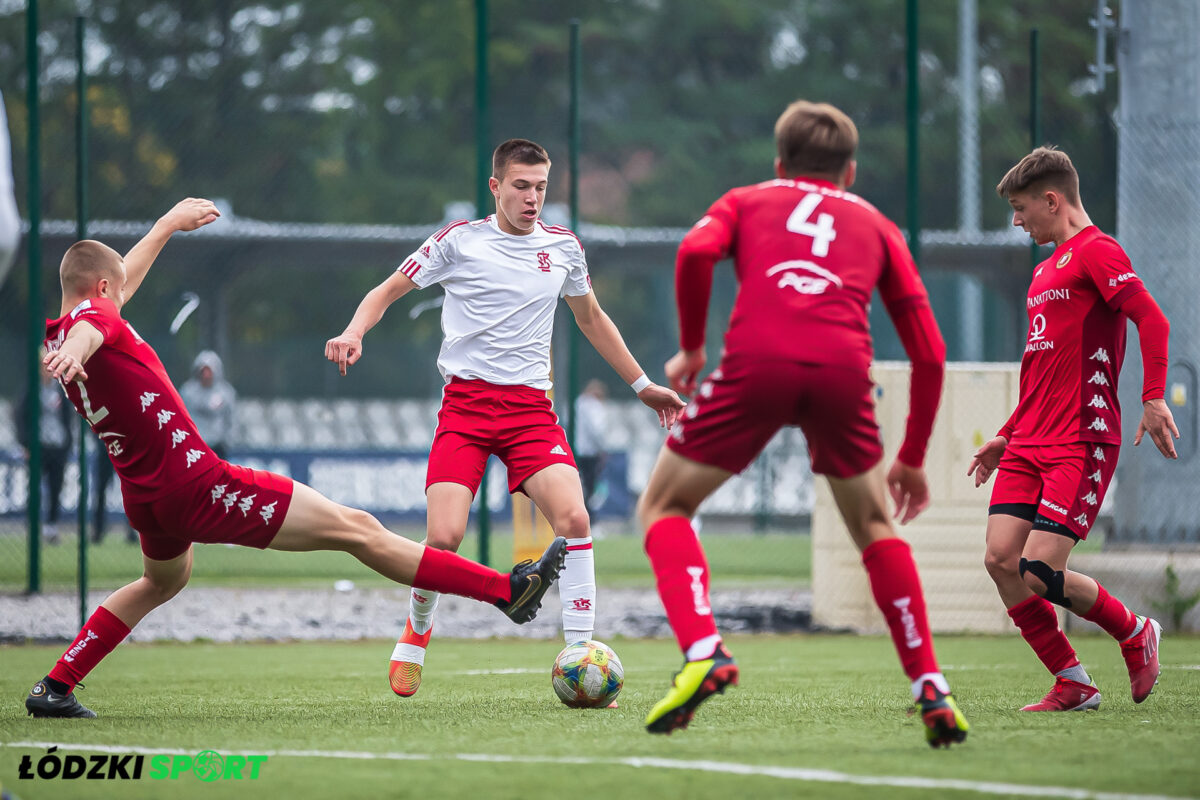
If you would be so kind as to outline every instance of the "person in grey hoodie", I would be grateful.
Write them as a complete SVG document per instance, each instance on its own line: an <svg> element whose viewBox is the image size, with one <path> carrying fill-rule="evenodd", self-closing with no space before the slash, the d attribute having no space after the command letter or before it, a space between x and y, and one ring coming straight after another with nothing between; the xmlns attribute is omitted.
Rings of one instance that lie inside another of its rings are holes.
<svg viewBox="0 0 1200 800"><path fill-rule="evenodd" d="M204 350L197 355L192 365L192 376L180 389L180 394L197 427L200 436L221 459L228 459L228 447L232 437L236 391L224 378L222 361L218 354L210 350Z"/></svg>

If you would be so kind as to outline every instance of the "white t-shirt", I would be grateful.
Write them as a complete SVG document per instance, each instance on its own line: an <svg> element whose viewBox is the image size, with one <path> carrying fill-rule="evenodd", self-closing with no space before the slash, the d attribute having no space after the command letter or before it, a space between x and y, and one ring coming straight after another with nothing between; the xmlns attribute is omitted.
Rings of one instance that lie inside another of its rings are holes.
<svg viewBox="0 0 1200 800"><path fill-rule="evenodd" d="M550 389L550 351L555 310L560 296L584 296L592 290L582 245L570 230L538 221L532 233L514 236L501 231L492 215L482 220L453 222L433 235L397 268L421 288L440 282L446 294L442 312L443 342L437 364L444 378L479 379L499 385L524 385L540 389Z"/></svg>

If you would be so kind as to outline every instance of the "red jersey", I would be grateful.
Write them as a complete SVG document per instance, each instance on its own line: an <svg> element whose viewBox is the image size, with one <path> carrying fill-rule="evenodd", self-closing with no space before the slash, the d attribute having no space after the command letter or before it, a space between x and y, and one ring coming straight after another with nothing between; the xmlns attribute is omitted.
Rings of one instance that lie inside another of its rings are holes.
<svg viewBox="0 0 1200 800"><path fill-rule="evenodd" d="M1010 443L1040 445L1091 442L1120 444L1120 415L1117 386L1126 344L1126 315L1120 310L1123 303L1145 289L1120 244L1091 225L1066 241L1035 269L1027 297L1029 326L1020 374L1020 398L1014 414L1005 427Z"/></svg>
<svg viewBox="0 0 1200 800"><path fill-rule="evenodd" d="M945 345L929 306L927 294L900 230L868 202L821 179L777 179L731 190L718 200L684 238L677 257L676 286L682 350L694 350L703 346L706 313L715 262L732 254L739 286L726 338L723 360L785 361L816 365L836 365L867 372L873 356L868 309L873 291L878 288L913 366L906 434L898 457L911 466L921 466L935 416L944 375Z"/></svg>
<svg viewBox="0 0 1200 800"><path fill-rule="evenodd" d="M868 202L825 181L810 179L781 179L733 189L720 198L687 235L680 249L711 257L712 262L733 255L739 288L724 345L729 357L775 358L814 364L835 364L868 369L873 354L867 307L876 286L892 316L910 302L928 303L926 291L899 228ZM697 322L680 301L682 348L694 349L704 342L703 317ZM677 285L682 296L689 288Z"/></svg>
<svg viewBox="0 0 1200 800"><path fill-rule="evenodd" d="M103 343L86 363L87 382L72 381L64 385L67 396L104 444L128 498L144 502L154 500L200 477L219 463L218 457L204 443L155 351L123 320L113 302L106 298L94 298L81 302L67 316L47 321L45 345L51 352L59 349L72 327L85 321L103 334Z"/></svg>

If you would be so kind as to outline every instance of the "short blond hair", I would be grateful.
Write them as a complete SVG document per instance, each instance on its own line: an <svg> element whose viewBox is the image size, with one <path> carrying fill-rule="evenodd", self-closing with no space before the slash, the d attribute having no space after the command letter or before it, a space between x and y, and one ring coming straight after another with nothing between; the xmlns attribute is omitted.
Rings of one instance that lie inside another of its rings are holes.
<svg viewBox="0 0 1200 800"><path fill-rule="evenodd" d="M122 258L116 251L100 242L93 240L82 240L72 245L66 252L60 265L60 282L65 296L76 296L88 294L99 279L117 280L120 275L119 268Z"/></svg>
<svg viewBox="0 0 1200 800"><path fill-rule="evenodd" d="M831 104L798 100L788 105L775 124L775 135L778 157L785 173L790 176L814 174L827 175L840 175L853 157L858 143L857 128L849 116Z"/></svg>
<svg viewBox="0 0 1200 800"><path fill-rule="evenodd" d="M1078 205L1080 201L1078 174L1068 154L1051 145L1036 148L1008 171L997 186L996 191L1001 197L1008 199L1015 194L1030 192L1038 193L1047 189L1053 189L1063 194L1067 201L1073 205Z"/></svg>

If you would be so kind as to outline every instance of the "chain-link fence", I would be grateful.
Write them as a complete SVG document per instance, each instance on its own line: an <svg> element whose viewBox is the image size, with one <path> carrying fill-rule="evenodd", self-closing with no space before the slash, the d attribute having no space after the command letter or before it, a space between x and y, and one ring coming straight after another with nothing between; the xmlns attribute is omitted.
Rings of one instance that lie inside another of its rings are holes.
<svg viewBox="0 0 1200 800"><path fill-rule="evenodd" d="M198 353L214 350L239 397L230 456L308 478L338 499L364 505L398 525L421 525L423 470L441 381L434 366L441 333L433 289L399 301L367 338L364 360L343 379L321 356L325 340L341 331L361 297L446 219L474 214L474 119L486 112L492 141L526 135L547 145L554 160L547 218L567 222L567 20L582 16L583 76L579 227L599 299L652 376L675 348L672 260L681 234L724 189L771 176L773 119L796 96L832 101L849 111L861 130L857 191L902 225L909 221L906 200L903 4L880 0L849 5L787 0L764 2L553 4L531 20L524 5L491 0L490 107L484 113L474 104L473 3L194 2L175 6L139 1L41 2L42 231L41 308L29 309L29 278L20 266L0 290L0 358L13 367L0 389L0 591L18 592L28 585L24 493L28 478L11 416L23 393L29 317L57 314L55 265L74 237L75 12L87 14L90 235L126 251L160 213L185 194L218 198L225 218L207 229L172 241L126 315L156 349L178 385L188 380ZM990 187L1029 147L1029 25L1042 29L1042 139L1063 144L1083 173L1084 201L1097 224L1114 229L1116 171L1115 82L1102 92L1088 68L1095 34L1087 24L1092 5L1048 11L1033 2L979 5L976 31L960 32L958 0L923 0L920 28L920 262L952 359L1014 361L1021 353L1030 252ZM801 436L789 430L704 509L709 519L805 531L816 500ZM662 439L651 417L625 400L610 407L612 438L600 515L626 521ZM27 217L29 113L24 100L23 3L0 3L0 68L12 130L18 199ZM94 585L116 585L139 572L136 546L129 543L115 482L108 482L103 542L88 555ZM59 545L43 547L43 587L60 590L76 579L71 516L77 493L74 466L67 467ZM710 315L710 357L714 360L736 288L728 269L719 268ZM604 379L615 399L627 391L585 341L580 348L579 375ZM871 320L880 359L904 357L878 302ZM974 36L977 82L959 80L962 36ZM978 87L975 124L960 124L960 89ZM964 212L957 184L976 187L977 221ZM564 376L568 315L563 311L555 365ZM92 455L93 507L100 465ZM492 491L501 519L508 498Z"/></svg>

